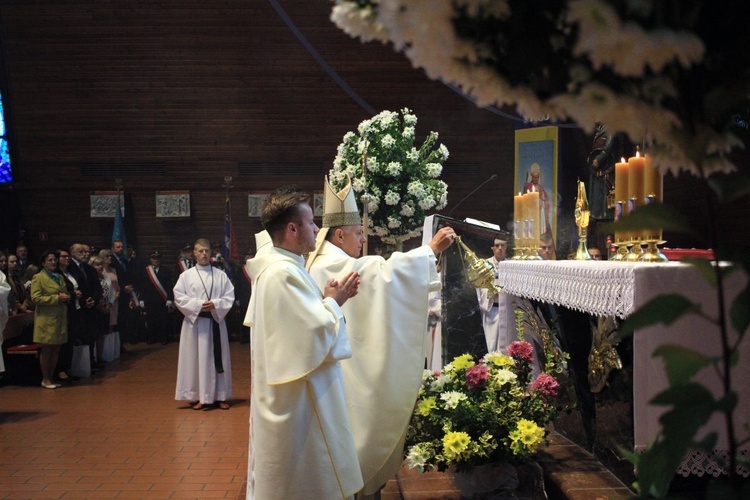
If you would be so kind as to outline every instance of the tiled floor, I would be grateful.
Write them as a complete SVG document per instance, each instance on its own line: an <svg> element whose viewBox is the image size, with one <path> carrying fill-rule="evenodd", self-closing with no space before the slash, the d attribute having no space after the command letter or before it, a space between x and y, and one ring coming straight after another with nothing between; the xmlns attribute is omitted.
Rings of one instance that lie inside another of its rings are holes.
<svg viewBox="0 0 750 500"><path fill-rule="evenodd" d="M126 345L129 352L92 377L55 390L11 385L0 386L0 498L202 498L237 498L246 478L250 379L249 345L231 342L234 392L231 410L194 411L174 399L178 344L160 345Z"/></svg>

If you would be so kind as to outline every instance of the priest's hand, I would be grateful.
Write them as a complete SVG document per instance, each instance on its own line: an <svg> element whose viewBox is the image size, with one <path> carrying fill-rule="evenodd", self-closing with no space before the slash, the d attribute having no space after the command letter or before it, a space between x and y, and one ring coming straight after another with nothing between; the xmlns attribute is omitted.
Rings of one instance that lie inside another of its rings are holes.
<svg viewBox="0 0 750 500"><path fill-rule="evenodd" d="M360 282L360 277L358 273L353 270L340 281L333 279L327 281L324 293L324 297L331 297L341 306L351 297L357 295Z"/></svg>
<svg viewBox="0 0 750 500"><path fill-rule="evenodd" d="M447 227L443 227L435 234L431 242L428 244L433 251L436 256L441 252L448 248L455 240L456 234L453 228Z"/></svg>
<svg viewBox="0 0 750 500"><path fill-rule="evenodd" d="M201 308L201 312L209 312L215 310L215 306L213 302L209 300L203 302Z"/></svg>

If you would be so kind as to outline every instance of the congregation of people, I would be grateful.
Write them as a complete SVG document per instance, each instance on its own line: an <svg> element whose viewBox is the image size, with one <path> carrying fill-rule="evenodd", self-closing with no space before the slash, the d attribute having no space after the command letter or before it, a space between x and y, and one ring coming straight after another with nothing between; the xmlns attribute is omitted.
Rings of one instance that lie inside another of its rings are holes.
<svg viewBox="0 0 750 500"><path fill-rule="evenodd" d="M76 346L87 346L89 369L93 372L105 369L108 363L105 348L108 342L117 342L116 352L127 352L126 344L148 343L165 345L181 338L182 323L186 313L175 300L174 289L183 273L201 264L193 254L193 244L184 245L170 264L162 264L162 255L158 250L150 253L147 265L138 259L134 249L125 247L122 241L114 240L110 248L97 249L84 242L42 252L36 260L32 258L26 244L20 244L13 250L0 253L0 270L3 292L0 296L1 333L7 320L23 319L28 326L13 344L32 344L38 347L42 388L53 389L81 380L75 374L74 353ZM233 312L228 318L233 338L245 343L249 342L249 330L241 325L240 307L248 304L251 289L247 275L237 270L238 289L242 291L235 302L233 294L224 313ZM222 275L227 265L220 253L209 250L208 265ZM255 255L253 250L247 250L243 262ZM204 387L203 397L196 396L191 399L208 401ZM0 367L0 378L5 370L3 363ZM196 387L187 391L199 392L196 379ZM223 325L227 342L229 335Z"/></svg>

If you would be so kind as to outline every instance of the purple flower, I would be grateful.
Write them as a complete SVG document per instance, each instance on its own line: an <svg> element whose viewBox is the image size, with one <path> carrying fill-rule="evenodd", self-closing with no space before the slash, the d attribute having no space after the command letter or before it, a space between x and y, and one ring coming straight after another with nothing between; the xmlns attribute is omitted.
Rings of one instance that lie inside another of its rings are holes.
<svg viewBox="0 0 750 500"><path fill-rule="evenodd" d="M488 379L488 368L484 365L476 365L469 368L466 372L466 377L467 387L472 388L483 387Z"/></svg>
<svg viewBox="0 0 750 500"><path fill-rule="evenodd" d="M555 378L545 373L541 373L537 378L531 385L532 390L540 392L544 395L552 397L557 396L559 389L559 384Z"/></svg>
<svg viewBox="0 0 750 500"><path fill-rule="evenodd" d="M533 358L533 348L531 344L525 341L513 341L507 348L508 355L514 358L520 358L528 362L532 362Z"/></svg>

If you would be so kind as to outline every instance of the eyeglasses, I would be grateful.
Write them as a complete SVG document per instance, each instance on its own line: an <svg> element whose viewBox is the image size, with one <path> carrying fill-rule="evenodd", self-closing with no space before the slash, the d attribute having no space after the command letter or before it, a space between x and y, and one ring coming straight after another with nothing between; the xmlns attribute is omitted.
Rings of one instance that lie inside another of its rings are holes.
<svg viewBox="0 0 750 500"><path fill-rule="evenodd" d="M70 255L60 255L59 258L61 259L65 258L66 259L70 258Z"/></svg>

